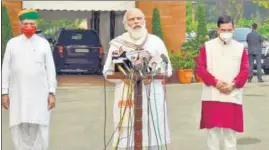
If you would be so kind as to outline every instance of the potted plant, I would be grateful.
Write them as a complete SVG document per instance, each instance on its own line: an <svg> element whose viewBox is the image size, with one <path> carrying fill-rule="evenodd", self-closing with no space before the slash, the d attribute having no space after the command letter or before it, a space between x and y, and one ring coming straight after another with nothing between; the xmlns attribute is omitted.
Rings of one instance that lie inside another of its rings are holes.
<svg viewBox="0 0 269 150"><path fill-rule="evenodd" d="M178 52L173 51L175 50L171 50L171 53L170 51L169 56L173 71L172 69L172 76L168 78L168 83L178 83L178 78L177 71L175 70L179 69L179 61L180 55L179 57L180 53Z"/></svg>
<svg viewBox="0 0 269 150"><path fill-rule="evenodd" d="M187 52L192 52L193 54L193 58L195 63L195 67L193 68L196 68L197 58L199 54L200 47L208 40L209 40L207 31L206 22L205 9L203 5L199 5L196 12L198 16L197 19L198 24L197 29L197 37L194 38L189 40L182 44L182 51L186 53ZM194 70L195 80L198 82L202 82L201 78L197 75L196 70Z"/></svg>
<svg viewBox="0 0 269 150"><path fill-rule="evenodd" d="M208 38L199 37L198 38L192 39L182 44L182 51L186 53L187 52L192 53L193 60L194 62L194 67L192 68L196 68L196 61L198 57L200 48L202 45L207 39ZM194 74L196 82L202 82L201 78L197 75L195 69L194 70Z"/></svg>
<svg viewBox="0 0 269 150"><path fill-rule="evenodd" d="M195 62L193 58L194 58L193 52L181 52L181 53L178 58L177 68L179 68L176 70L177 72L179 82L183 84L187 84L192 82L193 72L194 72Z"/></svg>

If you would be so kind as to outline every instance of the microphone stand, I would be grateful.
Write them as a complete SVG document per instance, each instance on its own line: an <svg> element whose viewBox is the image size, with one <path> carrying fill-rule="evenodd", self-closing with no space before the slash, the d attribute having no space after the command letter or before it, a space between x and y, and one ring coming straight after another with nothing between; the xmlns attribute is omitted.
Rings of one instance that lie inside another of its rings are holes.
<svg viewBox="0 0 269 150"><path fill-rule="evenodd" d="M141 76L139 72L140 71L135 71L134 74L134 150L143 150L143 136L144 136L142 131L143 125L143 84L143 80L146 79L150 78L153 79L161 79L164 77L161 75L153 75L153 73L147 74ZM127 77L122 74L123 73L117 72L112 75L107 75L107 78L110 79L123 79ZM126 145L129 146L131 145Z"/></svg>

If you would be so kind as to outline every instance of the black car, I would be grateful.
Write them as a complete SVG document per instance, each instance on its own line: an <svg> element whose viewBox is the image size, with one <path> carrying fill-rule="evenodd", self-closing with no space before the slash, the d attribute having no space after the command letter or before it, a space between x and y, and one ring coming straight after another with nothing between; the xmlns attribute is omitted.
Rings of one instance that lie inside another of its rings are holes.
<svg viewBox="0 0 269 150"><path fill-rule="evenodd" d="M37 29L35 33L37 35L45 39L49 42L51 49L52 51L53 49L53 37L50 36L45 34L39 29Z"/></svg>
<svg viewBox="0 0 269 150"><path fill-rule="evenodd" d="M264 56L263 62L264 60L263 65L263 69L265 74L269 74L269 42L265 44L264 43L264 47L266 47L263 52Z"/></svg>
<svg viewBox="0 0 269 150"><path fill-rule="evenodd" d="M100 41L99 37L96 31L89 29L61 29L56 36L56 42L55 40L53 55L55 63L56 69L57 74L64 72L75 72L95 74L101 74L103 66L102 65L102 60L104 55L103 48Z"/></svg>

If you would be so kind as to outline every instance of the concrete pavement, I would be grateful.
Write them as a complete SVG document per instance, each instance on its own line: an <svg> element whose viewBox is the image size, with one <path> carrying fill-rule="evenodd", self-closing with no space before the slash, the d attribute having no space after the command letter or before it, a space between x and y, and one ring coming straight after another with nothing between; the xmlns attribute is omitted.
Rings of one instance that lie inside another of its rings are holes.
<svg viewBox="0 0 269 150"><path fill-rule="evenodd" d="M70 87L60 87L57 91L57 105L52 114L50 136L50 150L103 150L104 144L103 136L104 126L104 87L96 86L86 86L84 85L81 87L74 86ZM167 85L168 97L168 114L170 129L171 129L172 143L171 147L174 150L207 150L206 143L206 132L198 129L200 117L200 106L201 84L190 84L186 85L176 84ZM238 150L269 150L269 119L268 115L269 111L269 75L263 78L268 82L260 84L255 83L247 84L244 93L245 131L243 134L238 134ZM2 150L13 150L11 141L10 130L8 130L8 113L4 110L2 110ZM112 118L113 94L114 89L111 86L107 88L107 133L106 140L108 141L113 129ZM111 150L110 146L107 150Z"/></svg>

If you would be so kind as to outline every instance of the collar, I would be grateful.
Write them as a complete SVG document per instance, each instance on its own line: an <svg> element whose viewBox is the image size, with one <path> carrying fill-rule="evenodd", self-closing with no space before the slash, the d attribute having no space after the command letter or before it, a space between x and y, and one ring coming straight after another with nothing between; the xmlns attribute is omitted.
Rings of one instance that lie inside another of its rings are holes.
<svg viewBox="0 0 269 150"><path fill-rule="evenodd" d="M28 38L23 34L21 36L23 40L28 41L33 41L36 37L38 35L34 34L32 37Z"/></svg>
<svg viewBox="0 0 269 150"><path fill-rule="evenodd" d="M232 39L228 42L223 42L225 41L221 40L219 36L217 38L217 42L222 45L224 46L229 45L232 43Z"/></svg>

